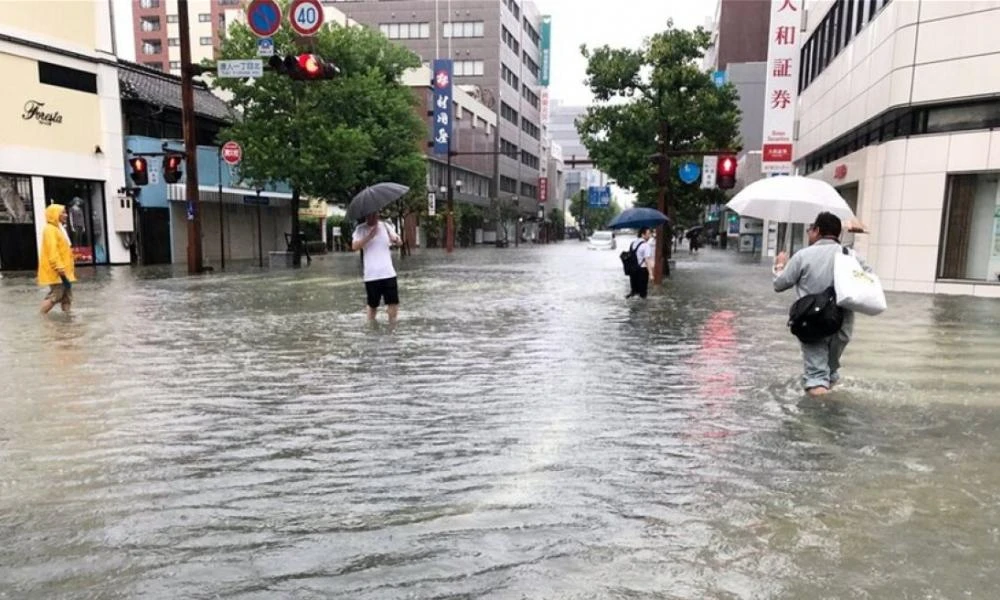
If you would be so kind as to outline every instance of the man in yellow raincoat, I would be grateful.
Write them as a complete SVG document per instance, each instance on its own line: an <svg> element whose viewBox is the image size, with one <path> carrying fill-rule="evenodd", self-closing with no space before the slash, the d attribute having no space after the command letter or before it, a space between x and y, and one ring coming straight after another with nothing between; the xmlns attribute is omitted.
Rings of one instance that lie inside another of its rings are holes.
<svg viewBox="0 0 1000 600"><path fill-rule="evenodd" d="M71 283L75 282L74 259L69 238L64 226L68 219L65 207L59 204L51 204L45 210L46 222L43 232L38 272L38 285L43 286L50 286L50 291L41 304L41 314L47 314L56 304L60 304L63 311L69 312L72 301L72 288Z"/></svg>

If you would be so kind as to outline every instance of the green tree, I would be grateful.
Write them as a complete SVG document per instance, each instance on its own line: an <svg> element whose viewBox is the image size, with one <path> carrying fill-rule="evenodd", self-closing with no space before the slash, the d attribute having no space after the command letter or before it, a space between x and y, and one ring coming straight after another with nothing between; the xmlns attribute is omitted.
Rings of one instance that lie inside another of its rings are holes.
<svg viewBox="0 0 1000 600"><path fill-rule="evenodd" d="M565 216L563 210L556 208L552 208L548 215L548 219L551 224L555 234L555 238L560 240L564 238L565 233Z"/></svg>
<svg viewBox="0 0 1000 600"><path fill-rule="evenodd" d="M587 206L586 190L580 190L573 198L570 204L570 214L580 223L584 225L587 231L595 231L603 229L617 216L621 213L621 208L616 199L612 199L609 206L598 208ZM581 229L581 235L584 235L582 228Z"/></svg>
<svg viewBox="0 0 1000 600"><path fill-rule="evenodd" d="M588 61L586 82L597 101L577 123L582 141L597 166L623 187L631 189L637 196L637 205L656 207L658 187L653 156L662 147L670 151L723 149L737 147L740 116L735 88L729 84L717 88L709 74L699 69L698 62L710 44L710 34L700 27L692 31L675 29L672 21L668 21L666 30L647 39L639 49L601 47L591 50L584 46L580 50ZM676 170L687 158L673 158L667 177L668 215L675 224L679 216L686 222L697 222L699 209L707 203L720 201L725 196L721 190L700 190L697 184L687 185L679 181ZM670 244L660 244L665 258L669 256ZM690 157L699 164L700 158Z"/></svg>
<svg viewBox="0 0 1000 600"><path fill-rule="evenodd" d="M239 173L254 184L285 181L302 194L342 205L367 185L389 180L411 186L411 198L422 199L426 168L421 146L428 136L424 121L417 115L415 95L400 80L406 70L421 65L418 56L369 28L344 27L330 22L306 42L298 41L285 18L279 31L274 34L275 53L280 56L301 54L303 43L309 43L310 51L338 65L342 74L334 80L300 82L268 70L260 79L214 79L214 85L232 94L231 104L242 115L223 135L240 143L245 150ZM245 25L235 24L228 29L219 54L222 59L255 57L257 37ZM280 0L286 15L288 2Z"/></svg>

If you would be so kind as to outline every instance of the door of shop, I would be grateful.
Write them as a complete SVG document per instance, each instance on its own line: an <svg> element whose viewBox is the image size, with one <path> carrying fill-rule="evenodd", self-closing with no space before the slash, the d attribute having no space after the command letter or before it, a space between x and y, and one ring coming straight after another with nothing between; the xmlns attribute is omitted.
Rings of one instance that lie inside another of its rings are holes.
<svg viewBox="0 0 1000 600"><path fill-rule="evenodd" d="M143 265L170 264L172 259L171 254L171 246L169 212L168 208L151 208L139 207L139 212L141 255L141 261Z"/></svg>

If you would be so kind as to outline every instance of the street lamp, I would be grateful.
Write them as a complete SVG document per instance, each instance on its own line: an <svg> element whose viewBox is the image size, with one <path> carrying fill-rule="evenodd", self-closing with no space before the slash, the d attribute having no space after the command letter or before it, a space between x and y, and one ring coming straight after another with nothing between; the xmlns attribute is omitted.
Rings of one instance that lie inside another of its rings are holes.
<svg viewBox="0 0 1000 600"><path fill-rule="evenodd" d="M519 200L517 194L513 194L511 197L512 205L515 211L515 216L519 217L515 222L515 247L518 247L519 243L521 224L522 220L520 217L519 204Z"/></svg>

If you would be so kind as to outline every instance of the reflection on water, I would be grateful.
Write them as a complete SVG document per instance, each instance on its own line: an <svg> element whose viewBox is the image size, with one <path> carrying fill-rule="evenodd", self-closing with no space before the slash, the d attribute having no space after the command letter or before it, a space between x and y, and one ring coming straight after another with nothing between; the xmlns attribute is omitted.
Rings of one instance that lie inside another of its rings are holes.
<svg viewBox="0 0 1000 600"><path fill-rule="evenodd" d="M356 259L334 256L298 272L220 274L203 278L173 278L163 271L103 270L77 285L74 315L37 318L38 293L25 278L0 280L0 366L4 375L0 415L0 598L918 598L992 598L998 585L1000 475L998 471L1000 304L989 300L893 295L890 312L878 319L861 318L845 359L846 381L829 401L806 400L798 389L799 351L783 327L789 297L771 294L767 269L716 252L681 258L675 278L646 302L622 300L627 287L616 255L569 242L557 246L417 255L401 269L402 321L397 331L365 328Z"/></svg>

